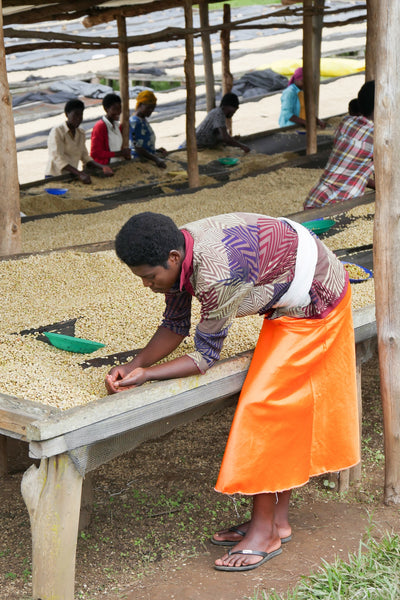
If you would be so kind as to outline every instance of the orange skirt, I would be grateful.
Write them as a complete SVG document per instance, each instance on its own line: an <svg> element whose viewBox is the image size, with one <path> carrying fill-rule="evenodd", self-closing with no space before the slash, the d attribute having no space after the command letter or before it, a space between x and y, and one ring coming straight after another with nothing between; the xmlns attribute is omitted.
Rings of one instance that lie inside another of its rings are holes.
<svg viewBox="0 0 400 600"><path fill-rule="evenodd" d="M303 485L313 476L348 468L358 463L360 459L359 429L355 361L355 346L351 307L350 284L345 296L337 307L322 319L299 319L284 317L273 320L265 319L249 370L241 392L215 489L220 492L250 494L279 492Z"/></svg>

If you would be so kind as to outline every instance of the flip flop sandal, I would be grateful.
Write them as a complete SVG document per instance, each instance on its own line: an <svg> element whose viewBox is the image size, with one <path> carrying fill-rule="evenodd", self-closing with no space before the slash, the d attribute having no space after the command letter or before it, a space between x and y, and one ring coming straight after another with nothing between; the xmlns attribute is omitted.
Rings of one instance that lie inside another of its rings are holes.
<svg viewBox="0 0 400 600"><path fill-rule="evenodd" d="M244 571L252 570L257 568L269 560L282 553L282 549L280 548L276 550L269 553L261 551L249 550L246 549L242 550L233 551L229 550L229 555L239 554L242 555L255 555L263 557L260 561L254 564L235 566L214 565L214 569L221 571L229 571L233 572Z"/></svg>
<svg viewBox="0 0 400 600"><path fill-rule="evenodd" d="M236 545L240 540L232 541L234 540L215 540L214 538L210 538L210 542L215 545L219 546L232 547ZM241 530L237 527L233 526L227 531L231 532L236 533L243 537L245 536L246 532L245 532ZM292 538L292 535L289 535L289 536L281 538L281 544L284 544L290 542Z"/></svg>
<svg viewBox="0 0 400 600"><path fill-rule="evenodd" d="M241 540L232 541L234 540L217 540L212 537L210 540L211 543L218 546L234 546ZM230 528L229 527L228 532L236 533L241 536L244 537L247 533L243 531L242 530L235 526L234 526Z"/></svg>
<svg viewBox="0 0 400 600"><path fill-rule="evenodd" d="M284 544L290 542L292 539L292 535L289 535L289 536L281 538L281 544Z"/></svg>

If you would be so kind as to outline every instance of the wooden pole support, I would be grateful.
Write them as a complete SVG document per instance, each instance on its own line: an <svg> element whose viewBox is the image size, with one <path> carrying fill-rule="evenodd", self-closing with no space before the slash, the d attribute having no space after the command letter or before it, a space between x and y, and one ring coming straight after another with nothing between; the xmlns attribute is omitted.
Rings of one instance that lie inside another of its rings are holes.
<svg viewBox="0 0 400 600"><path fill-rule="evenodd" d="M196 90L194 60L194 50L193 37L190 33L185 36L186 57L185 55L184 67L186 82L187 97L186 98L186 137L189 187L197 187L200 185L197 153L197 145L195 131ZM184 0L185 18L185 28L193 28L193 21L192 4L191 0Z"/></svg>
<svg viewBox="0 0 400 600"><path fill-rule="evenodd" d="M21 492L29 512L32 534L32 572L33 598L43 600L74 600L75 563L82 485L82 478L67 454L61 454L47 459L42 459L38 469L34 464L24 474L21 485Z"/></svg>
<svg viewBox="0 0 400 600"><path fill-rule="evenodd" d="M368 81L375 79L376 69L376 64L377 48L379 32L379 25L377 15L379 0L367 0L367 30L366 41L365 64L365 79Z"/></svg>
<svg viewBox="0 0 400 600"><path fill-rule="evenodd" d="M315 57L313 49L315 45L315 33L313 29L313 18L312 14L313 6L313 0L304 0L303 33L303 65L304 81L303 85L304 93L306 120L307 144L307 154L313 154L317 152L317 131L316 120L317 116L316 112L314 86L314 72L317 67L314 63Z"/></svg>
<svg viewBox="0 0 400 600"><path fill-rule="evenodd" d="M383 411L385 458L385 471L384 500L386 504L400 504L400 313L398 305L398 299L400 292L400 271L399 267L400 247L400 173L397 167L398 157L400 153L400 125L397 117L400 95L400 81L396 75L400 46L398 27L400 20L400 3L389 0L379 0L377 8L379 34L377 38L376 71L374 154L376 189L376 208L374 222L374 275L376 294L376 316Z"/></svg>
<svg viewBox="0 0 400 600"><path fill-rule="evenodd" d="M126 149L129 145L129 77L128 54L128 47L126 41L127 34L126 25L126 19L122 16L117 16L118 35L121 40L119 46L119 69L120 93L122 106L121 125L121 131L123 140L122 147Z"/></svg>
<svg viewBox="0 0 400 600"><path fill-rule="evenodd" d="M2 5L2 0L0 0L0 137L2 146L0 154L0 255L10 255L21 251L21 229L20 206L16 143L12 107L12 103L7 76L3 30Z"/></svg>
<svg viewBox="0 0 400 600"><path fill-rule="evenodd" d="M222 80L222 95L224 95L231 92L233 85L233 76L230 70L230 28L226 28L221 31L220 37L221 41L221 58ZM223 21L224 25L231 23L231 9L229 4L223 4ZM226 122L227 131L232 136L232 119L227 117Z"/></svg>
<svg viewBox="0 0 400 600"><path fill-rule="evenodd" d="M201 36L202 42L203 57L206 93L207 113L215 107L215 84L213 68L212 52L211 50L210 35L208 31L204 31ZM201 29L206 29L209 25L209 21L208 0L200 0L199 4L200 20Z"/></svg>
<svg viewBox="0 0 400 600"><path fill-rule="evenodd" d="M318 118L319 110L320 80L321 45L322 43L323 16L324 14L325 0L315 0L315 4L316 14L312 17L313 37L313 82L314 98L316 115Z"/></svg>

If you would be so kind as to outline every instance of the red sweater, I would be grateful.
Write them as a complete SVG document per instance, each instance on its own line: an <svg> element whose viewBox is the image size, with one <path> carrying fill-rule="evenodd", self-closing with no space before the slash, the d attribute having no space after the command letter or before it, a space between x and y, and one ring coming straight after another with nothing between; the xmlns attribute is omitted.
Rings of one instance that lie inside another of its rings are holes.
<svg viewBox="0 0 400 600"><path fill-rule="evenodd" d="M101 119L97 121L93 128L91 136L91 147L90 154L93 159L100 164L106 165L110 163L110 158L115 157L116 152L110 151L109 147L108 132L107 127L103 120Z"/></svg>

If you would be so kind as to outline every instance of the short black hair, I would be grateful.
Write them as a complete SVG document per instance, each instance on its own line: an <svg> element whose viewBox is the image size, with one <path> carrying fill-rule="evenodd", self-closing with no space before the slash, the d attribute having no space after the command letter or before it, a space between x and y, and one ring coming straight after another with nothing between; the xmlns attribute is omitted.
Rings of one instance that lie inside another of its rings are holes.
<svg viewBox="0 0 400 600"><path fill-rule="evenodd" d="M233 93L227 93L222 97L221 101L220 106L229 106L234 108L238 108L239 106L239 99L237 95Z"/></svg>
<svg viewBox="0 0 400 600"><path fill-rule="evenodd" d="M121 104L121 100L120 96L114 93L110 93L105 95L102 101L103 108L106 110L116 103Z"/></svg>
<svg viewBox="0 0 400 600"><path fill-rule="evenodd" d="M67 115L73 111L76 110L81 110L83 111L85 107L84 103L81 100L77 99L71 99L65 104L64 111L65 115Z"/></svg>
<svg viewBox="0 0 400 600"><path fill-rule="evenodd" d="M118 258L131 267L145 265L166 267L169 254L171 250L182 250L185 246L183 233L178 228L171 218L165 215L151 212L144 212L133 216L125 223L117 235L115 242L115 248Z"/></svg>
<svg viewBox="0 0 400 600"><path fill-rule="evenodd" d="M374 110L375 83L376 81L372 80L365 83L360 89L358 93L358 99L359 109L361 114L366 117L370 117Z"/></svg>
<svg viewBox="0 0 400 600"><path fill-rule="evenodd" d="M351 116L357 116L361 114L359 106L358 99L357 98L353 98L353 99L349 101L348 107L348 111Z"/></svg>

